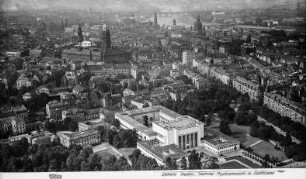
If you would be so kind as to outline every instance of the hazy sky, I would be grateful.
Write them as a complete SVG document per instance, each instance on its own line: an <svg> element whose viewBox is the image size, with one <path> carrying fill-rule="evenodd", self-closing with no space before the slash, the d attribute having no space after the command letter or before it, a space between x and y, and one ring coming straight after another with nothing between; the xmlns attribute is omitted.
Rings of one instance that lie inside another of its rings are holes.
<svg viewBox="0 0 306 179"><path fill-rule="evenodd" d="M242 8L249 7L257 7L261 6L264 7L271 6L277 4L289 4L293 5L297 3L298 0L0 0L0 4L3 9L8 10L17 10L22 8L29 9L61 8L60 7L66 8L79 9L89 9L103 11L113 12L124 11L131 11L144 10L151 11L157 9L161 11L182 11L199 10L203 10L213 8L219 8L221 9L225 7L238 7ZM304 1L306 0L299 0Z"/></svg>

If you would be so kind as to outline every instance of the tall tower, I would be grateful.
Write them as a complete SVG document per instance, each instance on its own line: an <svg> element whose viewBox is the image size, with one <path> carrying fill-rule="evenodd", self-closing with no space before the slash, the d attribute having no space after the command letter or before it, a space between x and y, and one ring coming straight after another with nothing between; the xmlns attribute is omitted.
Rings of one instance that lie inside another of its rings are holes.
<svg viewBox="0 0 306 179"><path fill-rule="evenodd" d="M111 37L110 32L105 23L102 28L102 39L101 50L103 51L108 48L111 48Z"/></svg>
<svg viewBox="0 0 306 179"><path fill-rule="evenodd" d="M135 17L133 13L132 13L130 18L133 24L136 23Z"/></svg>
<svg viewBox="0 0 306 179"><path fill-rule="evenodd" d="M78 40L80 44L83 40L83 36L81 27L79 24L78 31Z"/></svg>
<svg viewBox="0 0 306 179"><path fill-rule="evenodd" d="M202 25L201 20L199 15L198 15L195 23L194 24L194 31L195 31L199 34L203 33L202 32Z"/></svg>
<svg viewBox="0 0 306 179"><path fill-rule="evenodd" d="M154 16L154 25L158 25L157 18L157 13L155 11Z"/></svg>
<svg viewBox="0 0 306 179"><path fill-rule="evenodd" d="M173 26L176 26L176 19L173 19Z"/></svg>

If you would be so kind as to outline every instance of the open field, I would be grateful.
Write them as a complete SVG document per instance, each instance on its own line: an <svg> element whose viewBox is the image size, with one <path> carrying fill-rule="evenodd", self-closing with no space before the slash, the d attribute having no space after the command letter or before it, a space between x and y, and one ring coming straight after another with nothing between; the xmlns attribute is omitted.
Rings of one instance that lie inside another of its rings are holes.
<svg viewBox="0 0 306 179"><path fill-rule="evenodd" d="M248 168L244 166L236 161L230 161L219 165L220 167L220 169L244 169Z"/></svg>
<svg viewBox="0 0 306 179"><path fill-rule="evenodd" d="M235 124L231 124L230 127L230 128L232 132L232 137L238 139L241 143L243 146L247 147L257 142L258 141L260 141L260 139L250 136L249 133L250 127L246 126L239 126Z"/></svg>
<svg viewBox="0 0 306 179"><path fill-rule="evenodd" d="M241 156L235 156L226 158L224 158L228 161L235 160L241 161L239 162L243 163L248 166L252 168L262 168L261 166L253 162L252 161Z"/></svg>
<svg viewBox="0 0 306 179"><path fill-rule="evenodd" d="M287 160L289 158L287 158L282 150L278 150L274 149L274 145L269 142L265 141L262 141L256 145L252 147L251 147L254 151L256 153L263 157L267 154L271 157L276 157L281 161Z"/></svg>
<svg viewBox="0 0 306 179"><path fill-rule="evenodd" d="M124 157L128 159L128 156L132 154L136 149L137 148L121 148L117 150L124 156Z"/></svg>
<svg viewBox="0 0 306 179"><path fill-rule="evenodd" d="M109 148L96 152L96 154L103 158L110 158L112 155L116 157L116 158L120 158L120 154L119 156L113 149Z"/></svg>

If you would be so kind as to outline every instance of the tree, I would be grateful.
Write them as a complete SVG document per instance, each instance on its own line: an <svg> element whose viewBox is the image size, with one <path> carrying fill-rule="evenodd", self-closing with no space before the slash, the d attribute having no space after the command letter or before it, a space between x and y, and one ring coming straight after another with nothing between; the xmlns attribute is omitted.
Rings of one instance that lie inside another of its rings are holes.
<svg viewBox="0 0 306 179"><path fill-rule="evenodd" d="M116 134L113 140L113 144L116 148L120 148L121 140L121 138L117 135Z"/></svg>
<svg viewBox="0 0 306 179"><path fill-rule="evenodd" d="M167 157L165 163L168 170L171 170L172 168L172 159L169 157Z"/></svg>
<svg viewBox="0 0 306 179"><path fill-rule="evenodd" d="M210 113L206 116L208 117L205 117L205 122L206 126L210 126L212 122L213 114L214 113Z"/></svg>
<svg viewBox="0 0 306 179"><path fill-rule="evenodd" d="M169 157L167 157L166 160L165 164L166 162L166 168L169 170L176 170L177 168L176 159L173 159Z"/></svg>
<svg viewBox="0 0 306 179"><path fill-rule="evenodd" d="M133 160L137 160L139 157L141 153L142 152L138 149L134 150L133 152L129 157L129 159L133 161Z"/></svg>
<svg viewBox="0 0 306 179"><path fill-rule="evenodd" d="M202 168L205 169L215 169L219 168L218 164L216 163L218 163L218 159L215 157L210 157L210 158L204 161Z"/></svg>
<svg viewBox="0 0 306 179"><path fill-rule="evenodd" d="M247 121L247 125L249 125L253 123L253 122L257 120L257 115L253 112L249 113L246 117Z"/></svg>
<svg viewBox="0 0 306 179"><path fill-rule="evenodd" d="M259 134L259 138L266 140L270 139L271 133L271 127L265 126L264 127L260 127L258 132Z"/></svg>
<svg viewBox="0 0 306 179"><path fill-rule="evenodd" d="M96 154L92 153L92 155L91 153L88 159L88 162L90 166L90 168L95 170L96 167L99 168L100 162L100 156Z"/></svg>
<svg viewBox="0 0 306 179"><path fill-rule="evenodd" d="M81 171L90 171L90 163L89 165L86 161L82 161L81 164Z"/></svg>
<svg viewBox="0 0 306 179"><path fill-rule="evenodd" d="M189 165L189 169L201 169L201 163L199 155L195 150L192 150L188 157Z"/></svg>
<svg viewBox="0 0 306 179"><path fill-rule="evenodd" d="M117 128L120 128L120 121L117 119L112 119L109 121L107 121L111 123L110 124Z"/></svg>
<svg viewBox="0 0 306 179"><path fill-rule="evenodd" d="M128 170L130 169L130 168L129 164L125 157L121 156L117 162L116 164L118 168L118 170L125 170L123 171Z"/></svg>
<svg viewBox="0 0 306 179"><path fill-rule="evenodd" d="M70 120L72 121L68 123L68 127L69 131L73 131L73 132L77 130L78 128L78 123L74 120Z"/></svg>
<svg viewBox="0 0 306 179"><path fill-rule="evenodd" d="M149 127L149 119L147 115L146 115L144 116L143 117L143 124L148 127Z"/></svg>
<svg viewBox="0 0 306 179"><path fill-rule="evenodd" d="M288 146L292 144L292 140L291 136L289 132L287 132L283 142L283 144L285 147Z"/></svg>
<svg viewBox="0 0 306 179"><path fill-rule="evenodd" d="M221 120L220 125L219 127L220 131L221 132L228 135L231 135L231 130L229 126L229 121L227 120Z"/></svg>
<svg viewBox="0 0 306 179"><path fill-rule="evenodd" d="M250 127L250 135L254 137L258 137L259 133L259 131L258 133L260 125L258 121L257 120L253 122L252 123Z"/></svg>
<svg viewBox="0 0 306 179"><path fill-rule="evenodd" d="M187 161L184 155L181 159L180 164L181 162L181 169L183 170L187 169Z"/></svg>

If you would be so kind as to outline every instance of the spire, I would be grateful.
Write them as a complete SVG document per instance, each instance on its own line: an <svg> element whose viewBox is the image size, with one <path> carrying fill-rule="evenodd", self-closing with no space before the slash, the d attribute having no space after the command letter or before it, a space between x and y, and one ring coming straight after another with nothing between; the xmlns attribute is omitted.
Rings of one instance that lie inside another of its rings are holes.
<svg viewBox="0 0 306 179"><path fill-rule="evenodd" d="M197 20L197 21L201 21L199 14L198 13Z"/></svg>
<svg viewBox="0 0 306 179"><path fill-rule="evenodd" d="M83 36L82 32L81 25L79 25L78 32L78 38L80 44L83 40Z"/></svg>
<svg viewBox="0 0 306 179"><path fill-rule="evenodd" d="M176 26L176 19L173 19L173 26Z"/></svg>
<svg viewBox="0 0 306 179"><path fill-rule="evenodd" d="M199 15L198 15L194 24L194 30L199 34L203 33L202 32L202 23Z"/></svg>
<svg viewBox="0 0 306 179"><path fill-rule="evenodd" d="M157 13L155 11L154 16L154 25L158 25L157 18Z"/></svg>
<svg viewBox="0 0 306 179"><path fill-rule="evenodd" d="M102 27L102 30L105 31L107 30L107 25L104 23Z"/></svg>
<svg viewBox="0 0 306 179"><path fill-rule="evenodd" d="M101 50L103 51L108 48L111 48L111 37L109 29L108 29L106 24L103 24L102 31L102 37L101 41L102 39Z"/></svg>

